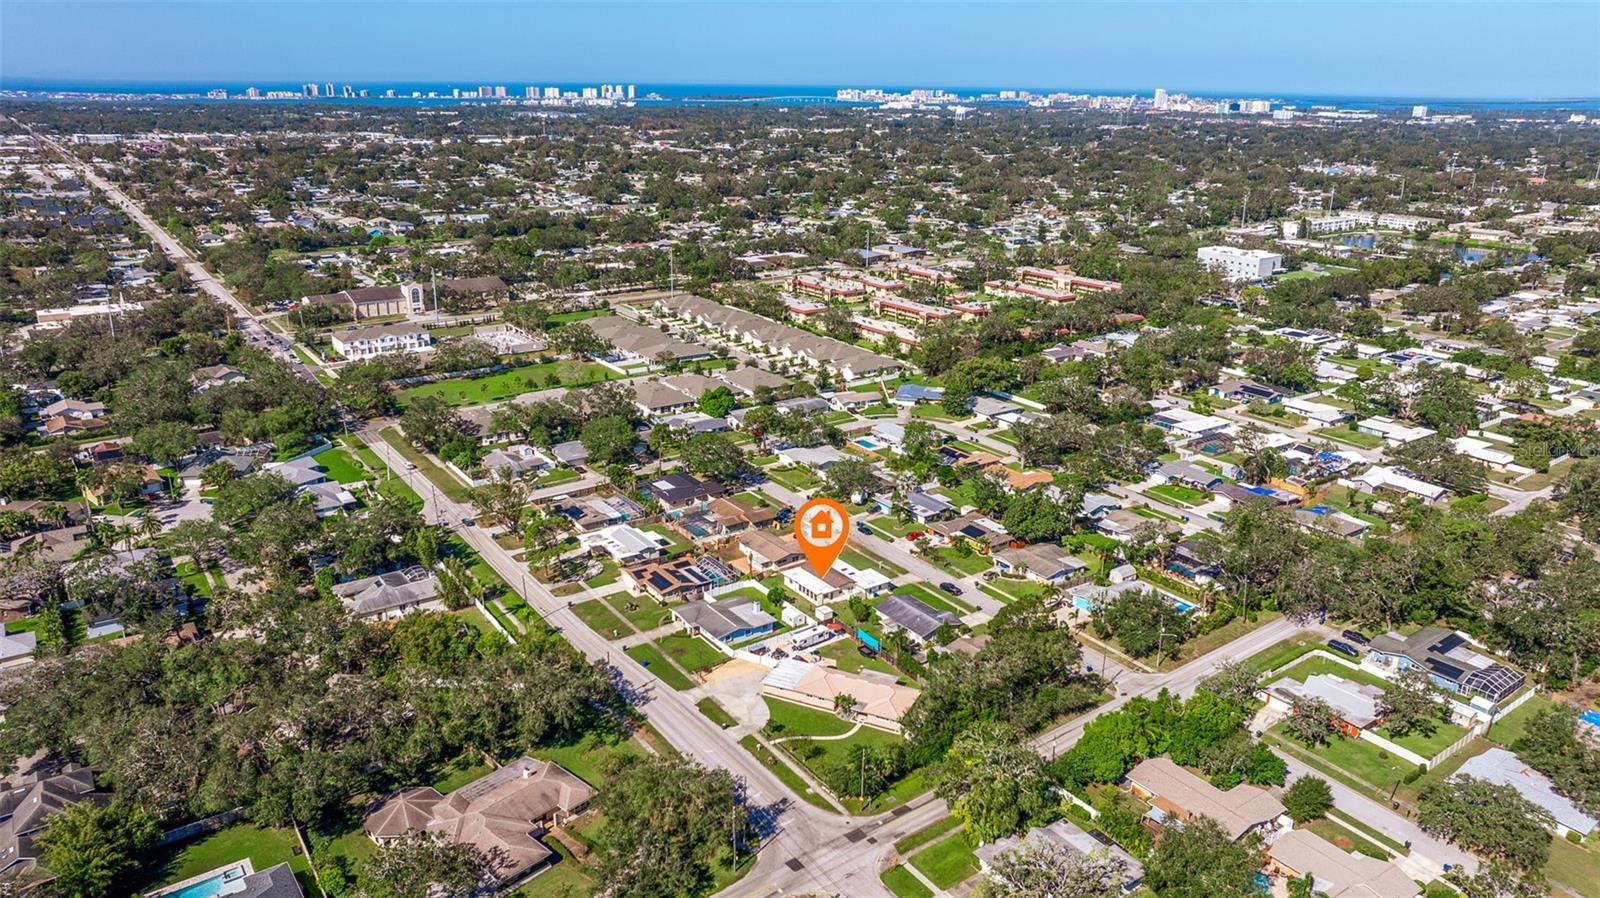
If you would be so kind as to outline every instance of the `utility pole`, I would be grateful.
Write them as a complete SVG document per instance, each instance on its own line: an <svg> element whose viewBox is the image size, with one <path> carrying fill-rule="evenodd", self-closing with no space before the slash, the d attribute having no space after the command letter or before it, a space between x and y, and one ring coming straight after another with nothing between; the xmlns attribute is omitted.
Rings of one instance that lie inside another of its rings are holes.
<svg viewBox="0 0 1600 898"><path fill-rule="evenodd" d="M436 325L439 321L439 308L436 271L430 267L431 286L434 308L434 321Z"/></svg>

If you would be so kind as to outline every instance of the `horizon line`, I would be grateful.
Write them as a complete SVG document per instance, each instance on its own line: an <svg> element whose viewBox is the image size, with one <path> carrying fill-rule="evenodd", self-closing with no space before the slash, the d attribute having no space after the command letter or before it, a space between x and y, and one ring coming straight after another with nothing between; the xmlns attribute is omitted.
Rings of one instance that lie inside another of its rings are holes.
<svg viewBox="0 0 1600 898"><path fill-rule="evenodd" d="M1275 97L1362 100L1429 100L1451 102L1600 102L1600 94L1564 96L1377 94L1320 89L1312 91L1286 91L1258 88L1135 88L1035 86L896 84L886 82L822 83L736 81L648 81L646 88L685 87L793 88L882 90L891 92L926 89L962 92L1028 91L1035 93L1076 93L1105 96L1152 95L1156 89L1189 96L1270 99ZM25 76L0 76L0 90L56 89L89 91L94 86L148 87L159 86L205 89L236 85L252 86L252 80L264 85L300 86L313 81L291 79L286 76L254 79L236 76L198 80L191 78L141 78L43 77ZM463 84L505 86L556 86L560 85L641 84L637 79L541 79L469 78L442 80L381 80L333 78L332 82L353 87L435 85L457 86L457 79ZM7 82L33 83L39 87L12 87ZM326 83L328 75L313 79L317 84ZM356 99L361 98L318 97L313 99Z"/></svg>

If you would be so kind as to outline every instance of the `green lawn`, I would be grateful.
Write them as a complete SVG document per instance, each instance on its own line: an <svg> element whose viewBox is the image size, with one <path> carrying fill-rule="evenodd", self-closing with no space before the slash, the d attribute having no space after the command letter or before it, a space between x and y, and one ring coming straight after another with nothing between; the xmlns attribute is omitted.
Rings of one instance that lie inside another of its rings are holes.
<svg viewBox="0 0 1600 898"><path fill-rule="evenodd" d="M929 552L927 557L940 567L964 575L978 574L990 568L993 562L989 557L973 552L962 553L953 547L940 547Z"/></svg>
<svg viewBox="0 0 1600 898"><path fill-rule="evenodd" d="M608 560L603 563L601 573L583 582L591 588L598 589L616 583L620 578L620 567L613 561Z"/></svg>
<svg viewBox="0 0 1600 898"><path fill-rule="evenodd" d="M827 811L836 812L835 808L825 798L810 787L799 773L783 758L768 749L753 735L746 735L739 740L739 744L773 773L784 785L810 803Z"/></svg>
<svg viewBox="0 0 1600 898"><path fill-rule="evenodd" d="M962 600L943 592L919 583L909 583L895 588L891 593L900 593L912 596L922 601L935 609L948 611L958 616L975 610Z"/></svg>
<svg viewBox="0 0 1600 898"><path fill-rule="evenodd" d="M1247 667L1258 672L1270 671L1280 667L1307 653L1317 649L1323 645L1321 641L1307 633L1301 633L1290 637L1250 657L1245 663Z"/></svg>
<svg viewBox="0 0 1600 898"><path fill-rule="evenodd" d="M693 688L694 684L680 671L669 662L653 644L646 643L626 649L626 654L646 667L648 671L674 689L681 691Z"/></svg>
<svg viewBox="0 0 1600 898"><path fill-rule="evenodd" d="M902 854L907 854L924 845L929 843L953 829L960 826L962 821L952 816L948 816L901 839L894 843L895 850Z"/></svg>
<svg viewBox="0 0 1600 898"><path fill-rule="evenodd" d="M537 478L532 482L535 488L547 487L580 479L582 475L570 468L563 467L556 468Z"/></svg>
<svg viewBox="0 0 1600 898"><path fill-rule="evenodd" d="M490 772L491 768L480 759L470 754L463 755L445 764L438 772L438 776L430 785L441 793L448 793L480 778Z"/></svg>
<svg viewBox="0 0 1600 898"><path fill-rule="evenodd" d="M572 607L573 613L593 630L609 639L616 639L626 637L634 632L609 606L599 599L577 602Z"/></svg>
<svg viewBox="0 0 1600 898"><path fill-rule="evenodd" d="M344 449L330 448L312 456L313 460L326 470L328 478L342 484L347 484L366 480L369 476L355 462Z"/></svg>
<svg viewBox="0 0 1600 898"><path fill-rule="evenodd" d="M667 608L653 598L646 596L637 596L624 592L604 596L603 598L616 613L630 622L636 628L642 631L652 630L670 621L670 613Z"/></svg>
<svg viewBox="0 0 1600 898"><path fill-rule="evenodd" d="M1054 588L1049 585L1032 579L1015 579L1002 576L988 582L988 586L1004 595L1003 601L1030 598L1043 594Z"/></svg>
<svg viewBox="0 0 1600 898"><path fill-rule="evenodd" d="M1315 656L1305 658L1282 672L1281 676L1303 683L1310 676L1321 674L1333 674L1354 682L1375 686L1382 688L1387 681L1367 671L1350 667L1328 658Z"/></svg>
<svg viewBox="0 0 1600 898"><path fill-rule="evenodd" d="M738 722L712 696L699 700L696 706L701 713L715 723L724 728L736 726Z"/></svg>
<svg viewBox="0 0 1600 898"><path fill-rule="evenodd" d="M668 557L674 557L690 550L691 544L662 523L645 524L641 529L660 535L670 540L670 544L665 550Z"/></svg>
<svg viewBox="0 0 1600 898"><path fill-rule="evenodd" d="M769 711L769 720L766 726L767 735L775 739L796 736L822 737L840 735L850 730L855 724L842 719L835 714L764 696L764 701Z"/></svg>
<svg viewBox="0 0 1600 898"><path fill-rule="evenodd" d="M463 502L470 501L471 491L467 486L443 468L436 464L426 455L412 446L409 440L394 427L381 430L381 436L443 493L454 501Z"/></svg>
<svg viewBox="0 0 1600 898"><path fill-rule="evenodd" d="M866 519L865 523L875 530L880 530L899 538L903 538L910 532L926 530L926 526L912 521L903 523L893 516L887 515L879 515Z"/></svg>
<svg viewBox="0 0 1600 898"><path fill-rule="evenodd" d="M809 469L797 466L791 467L770 469L765 472L767 478L793 491L801 492L815 488L823 484L823 480L812 473Z"/></svg>
<svg viewBox="0 0 1600 898"><path fill-rule="evenodd" d="M1600 898L1600 845L1592 841L1583 845L1575 845L1563 839L1554 839L1551 846L1549 859L1544 870L1548 879L1565 886L1585 898Z"/></svg>
<svg viewBox="0 0 1600 898"><path fill-rule="evenodd" d="M1347 853L1352 850L1366 856L1384 860L1388 860L1390 856L1388 852L1362 835L1330 819L1323 818L1302 825L1298 828L1310 831L1339 847L1341 851Z"/></svg>
<svg viewBox="0 0 1600 898"><path fill-rule="evenodd" d="M1210 494L1200 490L1177 484L1164 484L1147 489L1145 494L1182 506L1187 507L1202 504L1210 500Z"/></svg>
<svg viewBox="0 0 1600 898"><path fill-rule="evenodd" d="M968 845L965 834L960 832L945 838L911 857L910 864L941 889L948 889L970 878L978 869L977 859Z"/></svg>
<svg viewBox="0 0 1600 898"><path fill-rule="evenodd" d="M1499 717L1484 735L1490 741L1506 747L1512 745L1523 733L1529 719L1539 712L1553 707L1555 703L1547 698L1537 695L1528 699L1509 714Z"/></svg>
<svg viewBox="0 0 1600 898"><path fill-rule="evenodd" d="M1315 431L1316 435L1336 442L1340 442L1366 449L1374 449L1383 445L1382 437L1343 427L1329 427Z"/></svg>
<svg viewBox="0 0 1600 898"><path fill-rule="evenodd" d="M1383 751L1372 743L1357 739L1336 737L1324 746L1308 747L1288 735L1281 722L1268 730L1304 755L1310 755L1322 764L1334 766L1375 790L1386 791L1406 775L1416 769L1417 765Z"/></svg>
<svg viewBox="0 0 1600 898"><path fill-rule="evenodd" d="M595 883L582 865L573 858L569 850L557 838L545 838L544 844L559 855L557 859L538 872L512 894L513 898L584 898L594 893Z"/></svg>
<svg viewBox="0 0 1600 898"><path fill-rule="evenodd" d="M894 866L880 873L880 879L887 888L898 898L933 898L934 893L915 876L902 866Z"/></svg>
<svg viewBox="0 0 1600 898"><path fill-rule="evenodd" d="M454 406L492 402L512 398L523 393L560 386L573 387L610 380L621 376L597 363L564 360L534 364L475 378L453 378L415 386L400 391L398 399L402 406L421 396L438 396Z"/></svg>
<svg viewBox="0 0 1600 898"><path fill-rule="evenodd" d="M891 576L902 576L906 574L906 570L902 567L883 559L876 555L862 550L848 548L841 553L840 559L848 564L859 569L874 569Z"/></svg>
<svg viewBox="0 0 1600 898"><path fill-rule="evenodd" d="M657 640L658 647L685 669L691 672L697 672L710 669L727 661L728 657L700 637L680 633L664 636Z"/></svg>
<svg viewBox="0 0 1600 898"><path fill-rule="evenodd" d="M824 658L832 659L840 671L851 673L858 672L864 669L888 674L898 677L903 675L879 655L869 659L860 654L854 639L842 639L831 642L815 653Z"/></svg>
<svg viewBox="0 0 1600 898"><path fill-rule="evenodd" d="M305 857L297 852L298 842L292 830L260 828L244 822L151 853L153 859L134 876L138 887L130 890L135 894L192 877L248 857L258 872L288 861L307 894L316 894Z"/></svg>

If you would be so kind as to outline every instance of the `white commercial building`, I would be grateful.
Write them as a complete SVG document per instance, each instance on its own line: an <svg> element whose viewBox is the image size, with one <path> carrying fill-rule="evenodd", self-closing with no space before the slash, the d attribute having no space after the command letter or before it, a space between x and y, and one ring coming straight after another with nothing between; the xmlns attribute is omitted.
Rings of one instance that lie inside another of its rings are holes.
<svg viewBox="0 0 1600 898"><path fill-rule="evenodd" d="M432 338L427 329L411 324L389 324L336 331L329 336L332 347L341 357L348 359L363 359L390 353L426 351L432 344Z"/></svg>
<svg viewBox="0 0 1600 898"><path fill-rule="evenodd" d="M1282 256L1268 251L1219 245L1202 247L1197 252L1198 261L1208 267L1218 271L1229 281L1248 281L1266 278L1282 266Z"/></svg>

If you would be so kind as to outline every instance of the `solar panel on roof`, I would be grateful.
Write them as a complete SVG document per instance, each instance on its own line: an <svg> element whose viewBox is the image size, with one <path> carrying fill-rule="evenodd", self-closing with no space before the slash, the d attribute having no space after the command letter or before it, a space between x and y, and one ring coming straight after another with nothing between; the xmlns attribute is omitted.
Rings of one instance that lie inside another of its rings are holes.
<svg viewBox="0 0 1600 898"><path fill-rule="evenodd" d="M1429 649L1442 654L1447 654L1451 651L1464 643L1465 639L1456 633L1452 632L1446 636Z"/></svg>
<svg viewBox="0 0 1600 898"><path fill-rule="evenodd" d="M1425 663L1428 668L1436 674L1453 682L1459 682L1464 673L1463 669L1434 658L1429 658Z"/></svg>

